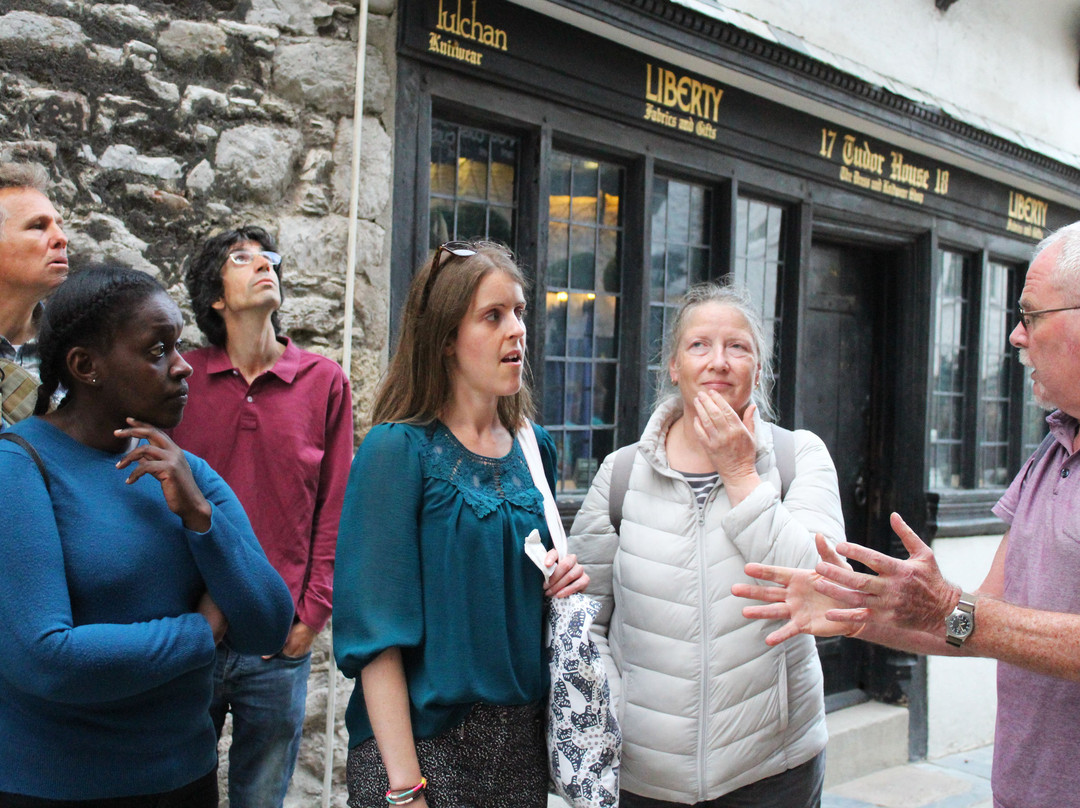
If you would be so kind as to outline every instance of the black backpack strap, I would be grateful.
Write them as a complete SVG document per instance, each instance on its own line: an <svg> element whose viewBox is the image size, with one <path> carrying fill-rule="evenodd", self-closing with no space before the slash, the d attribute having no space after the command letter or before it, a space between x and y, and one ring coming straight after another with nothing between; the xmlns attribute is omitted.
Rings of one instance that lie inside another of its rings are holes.
<svg viewBox="0 0 1080 808"><path fill-rule="evenodd" d="M620 531L623 513L623 506L628 487L634 461L637 453L638 443L635 443L622 447L616 451L612 471L608 495L609 501L609 515L610 521L616 533Z"/></svg>
<svg viewBox="0 0 1080 808"><path fill-rule="evenodd" d="M27 452L38 468L44 481L47 490L51 495L50 484L50 479L44 464L40 456L34 447L20 435L8 431L0 432L0 440L8 440L20 446Z"/></svg>
<svg viewBox="0 0 1080 808"><path fill-rule="evenodd" d="M773 435L773 448L776 461L776 466L781 478L781 500L786 499L786 494L795 475L795 459L794 432L781 427L775 424L771 424Z"/></svg>

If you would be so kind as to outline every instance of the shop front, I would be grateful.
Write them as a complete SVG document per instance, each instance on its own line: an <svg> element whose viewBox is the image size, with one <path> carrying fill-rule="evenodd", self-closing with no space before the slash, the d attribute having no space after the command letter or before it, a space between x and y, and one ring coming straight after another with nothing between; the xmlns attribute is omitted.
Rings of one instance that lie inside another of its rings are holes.
<svg viewBox="0 0 1080 808"><path fill-rule="evenodd" d="M750 288L771 331L779 423L820 434L836 459L849 539L902 554L888 526L888 513L899 510L922 535L963 536L1001 532L989 509L1042 435L1042 418L1007 341L1031 248L1046 232L1080 218L1080 172L928 111L709 18L665 3L517 4L503 0L403 0L400 9L395 145L392 307L400 307L411 274L433 247L450 239L488 235L513 246L533 283L528 324L531 365L543 423L559 444L559 504L572 516L601 460L617 446L636 440L653 404L662 335L680 295L694 281L731 276ZM869 698L909 701L916 660L845 639L820 643L831 709Z"/></svg>

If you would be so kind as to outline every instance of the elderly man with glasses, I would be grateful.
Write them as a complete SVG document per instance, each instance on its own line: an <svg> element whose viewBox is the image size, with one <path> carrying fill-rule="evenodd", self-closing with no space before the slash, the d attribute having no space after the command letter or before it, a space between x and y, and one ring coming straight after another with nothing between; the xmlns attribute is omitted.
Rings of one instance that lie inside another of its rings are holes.
<svg viewBox="0 0 1080 808"><path fill-rule="evenodd" d="M289 586L297 612L285 648L270 658L235 653L225 640L219 645L211 710L219 735L228 711L233 713L232 743L229 754L229 800L232 808L269 808L282 805L296 763L303 724L312 642L330 618L334 556L342 502L353 450L351 396L348 378L334 361L296 347L281 331L277 313L282 303L281 258L266 230L250 225L209 238L189 265L186 280L197 323L211 345L185 355L193 370L184 420L171 433L181 447L207 460L235 491L270 562Z"/></svg>
<svg viewBox="0 0 1080 808"><path fill-rule="evenodd" d="M1075 805L1080 785L1074 754L1080 743L1080 482L1080 221L1056 231L1037 246L1020 299L1020 321L1009 336L1023 364L1031 369L1036 401L1053 412L1048 418L1050 433L993 509L1008 526L985 581L971 594L942 578L932 551L893 513L892 525L911 555L907 560L894 559L855 544L838 544L838 556L819 542L823 560L814 572L748 564L748 575L781 585L773 587L736 585L734 594L768 602L743 610L750 617L791 619L766 640L773 645L799 633L827 636L843 634L914 653L990 657L998 660L998 707L992 784L995 808L1041 808L1052 805ZM854 573L841 556L868 565L877 575Z"/></svg>

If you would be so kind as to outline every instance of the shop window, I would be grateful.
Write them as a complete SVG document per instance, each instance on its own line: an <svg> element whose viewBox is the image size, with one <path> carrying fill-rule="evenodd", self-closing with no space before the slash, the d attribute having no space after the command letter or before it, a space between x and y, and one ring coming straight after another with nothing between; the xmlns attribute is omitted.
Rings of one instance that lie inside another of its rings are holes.
<svg viewBox="0 0 1080 808"><path fill-rule="evenodd" d="M1022 399L1016 386L1016 353L1007 340L1015 323L1014 306L1018 273L1012 266L990 260L980 267L975 257L944 249L939 253L940 269L934 289L934 316L929 443L929 487L936 490L999 489L1007 486L1028 452L1032 451L1045 432L1040 425L1042 413L1031 399L1029 381ZM1018 422L1021 426L1020 440L1013 440ZM1013 409L1022 401L1018 418Z"/></svg>
<svg viewBox="0 0 1080 808"><path fill-rule="evenodd" d="M931 359L932 363L929 466L931 488L963 488L963 442L965 431L965 375L968 352L967 342L969 299L967 292L971 267L969 259L961 253L940 250L940 270L934 292L935 324Z"/></svg>
<svg viewBox="0 0 1080 808"><path fill-rule="evenodd" d="M978 433L978 448L976 486L998 488L1006 486L1011 478L1009 458L1012 364L1017 360L1008 343L1012 306L1012 274L1010 266L990 261L984 273L979 378L981 413L981 426Z"/></svg>
<svg viewBox="0 0 1080 808"><path fill-rule="evenodd" d="M708 278L712 261L712 191L704 186L655 177L651 205L651 256L649 280L648 389L650 407L654 403L660 375L667 371L663 366L663 341L670 328L681 298L690 286Z"/></svg>
<svg viewBox="0 0 1080 808"><path fill-rule="evenodd" d="M482 129L435 120L432 125L431 146L429 216L429 247L433 249L450 240L483 237L513 245L516 207L516 183L519 143L516 138Z"/></svg>
<svg viewBox="0 0 1080 808"><path fill-rule="evenodd" d="M780 365L778 352L781 323L782 301L780 296L784 265L783 239L785 210L777 205L740 196L736 206L736 218L734 256L735 261L733 277L735 281L747 287L759 309L765 331L766 344L764 350L773 352L773 386L774 396L777 389L777 371Z"/></svg>
<svg viewBox="0 0 1080 808"><path fill-rule="evenodd" d="M614 449L619 372L620 258L622 223L620 208L625 171L619 166L556 151L551 156L546 290L543 422L556 442L560 459L559 490L563 494L585 493L602 459Z"/></svg>

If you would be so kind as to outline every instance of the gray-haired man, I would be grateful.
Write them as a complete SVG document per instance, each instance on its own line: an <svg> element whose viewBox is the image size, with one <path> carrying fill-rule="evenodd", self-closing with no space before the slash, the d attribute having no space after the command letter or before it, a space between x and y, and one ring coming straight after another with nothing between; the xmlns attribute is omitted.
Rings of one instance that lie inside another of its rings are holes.
<svg viewBox="0 0 1080 808"><path fill-rule="evenodd" d="M38 359L35 340L42 309L41 301L66 279L68 272L67 239L61 228L61 217L46 195L48 176L41 166L29 163L1 162L0 167L0 372L3 376L0 380L0 426L10 424L28 415L35 401Z"/></svg>

